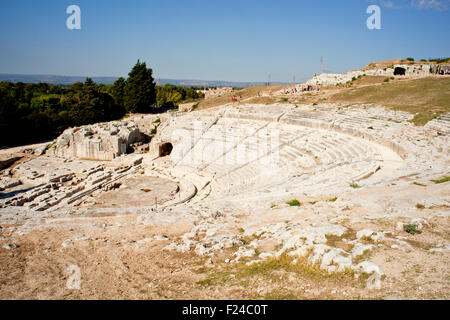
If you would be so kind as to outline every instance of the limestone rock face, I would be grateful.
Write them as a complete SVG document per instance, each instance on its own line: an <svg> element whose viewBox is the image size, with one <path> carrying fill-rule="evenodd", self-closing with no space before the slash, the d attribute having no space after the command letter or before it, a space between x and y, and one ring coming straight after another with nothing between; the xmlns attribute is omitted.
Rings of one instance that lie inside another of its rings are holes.
<svg viewBox="0 0 450 320"><path fill-rule="evenodd" d="M17 157L17 156L0 155L0 171L9 167L14 163L22 158L22 156Z"/></svg>
<svg viewBox="0 0 450 320"><path fill-rule="evenodd" d="M383 76L390 77L394 75L394 71L396 67L400 67L405 69L405 76L412 77L429 77L432 73L430 70L430 65L426 64L416 65L396 64L391 67L380 69L364 70L366 71L358 70L350 71L344 74L331 74L325 73L315 76L311 79L306 82L305 81L305 85L313 85L330 86L334 86L338 84L344 84L353 79L364 75L371 76Z"/></svg>
<svg viewBox="0 0 450 320"><path fill-rule="evenodd" d="M2 191L9 188L12 188L21 184L21 182L19 179L7 177L0 177L0 191Z"/></svg>
<svg viewBox="0 0 450 320"><path fill-rule="evenodd" d="M48 153L57 156L67 158L89 159L96 160L111 160L123 154L126 154L130 144L144 140L144 136L139 130L137 125L132 121L112 121L114 122L100 123L74 128L70 128L66 130L59 136L54 144L50 148Z"/></svg>

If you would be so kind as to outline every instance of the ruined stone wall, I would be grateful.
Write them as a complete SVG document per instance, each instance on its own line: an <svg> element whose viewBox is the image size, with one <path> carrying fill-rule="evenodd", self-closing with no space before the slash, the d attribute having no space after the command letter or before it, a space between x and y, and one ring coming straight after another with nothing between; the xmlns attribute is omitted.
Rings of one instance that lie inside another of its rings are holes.
<svg viewBox="0 0 450 320"><path fill-rule="evenodd" d="M216 89L198 90L205 95L205 99L210 98L221 96L221 95L229 93L233 91L233 88L231 87L221 87Z"/></svg>
<svg viewBox="0 0 450 320"><path fill-rule="evenodd" d="M411 65L401 64L396 64L389 68L376 69L363 71L359 70L351 71L344 74L329 74L325 73L318 75L307 81L304 85L313 85L330 86L334 86L338 84L344 84L349 81L352 81L353 78L357 78L364 75L371 76L384 76L389 77L394 76L394 71L396 67L400 67L406 69L405 76L410 77L426 77L432 75L430 71L431 65L427 64L415 64Z"/></svg>
<svg viewBox="0 0 450 320"><path fill-rule="evenodd" d="M90 159L97 160L111 160L123 154L126 154L129 146L132 143L145 140L136 123L129 121L112 121L114 122L101 123L74 128L70 128L66 130L59 136L54 144L48 149L48 154L66 158Z"/></svg>

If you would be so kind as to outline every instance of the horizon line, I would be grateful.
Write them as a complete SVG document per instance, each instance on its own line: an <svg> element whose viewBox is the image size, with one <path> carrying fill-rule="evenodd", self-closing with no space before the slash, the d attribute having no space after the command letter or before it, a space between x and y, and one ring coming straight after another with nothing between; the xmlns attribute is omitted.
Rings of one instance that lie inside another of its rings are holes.
<svg viewBox="0 0 450 320"><path fill-rule="evenodd" d="M0 72L0 75L23 76L48 76L74 78L117 78L115 79L121 78L127 78L123 76L100 76L78 75L70 75L52 74L38 73L34 74L28 73L6 73ZM194 81L217 82L226 82L247 83L267 83L267 81L248 81L226 80L217 80L199 79L177 78L155 77L154 78L155 81L160 80L165 80L188 81ZM291 83L286 81L275 81L269 81L272 83Z"/></svg>

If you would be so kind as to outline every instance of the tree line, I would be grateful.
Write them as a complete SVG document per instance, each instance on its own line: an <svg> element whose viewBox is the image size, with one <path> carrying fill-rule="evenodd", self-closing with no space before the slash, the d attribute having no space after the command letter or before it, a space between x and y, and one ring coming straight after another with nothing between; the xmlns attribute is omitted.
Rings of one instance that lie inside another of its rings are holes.
<svg viewBox="0 0 450 320"><path fill-rule="evenodd" d="M0 146L8 146L38 142L55 138L67 128L94 123L122 119L126 113L150 113L159 112L162 106L166 109L177 106L180 102L198 99L204 97L194 89L190 89L169 85L162 87L156 86L152 74L152 70L138 60L130 72L127 79L121 77L112 85L97 84L88 77L84 83L79 82L70 86L52 85L45 83L22 83L0 82Z"/></svg>

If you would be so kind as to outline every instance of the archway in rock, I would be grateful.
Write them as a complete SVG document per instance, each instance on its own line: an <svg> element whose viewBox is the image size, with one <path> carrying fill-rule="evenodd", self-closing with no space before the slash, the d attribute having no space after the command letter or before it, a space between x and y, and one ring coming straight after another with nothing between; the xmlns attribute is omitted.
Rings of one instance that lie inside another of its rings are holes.
<svg viewBox="0 0 450 320"><path fill-rule="evenodd" d="M159 146L159 156L162 157L170 155L173 149L173 145L170 143L164 143Z"/></svg>
<svg viewBox="0 0 450 320"><path fill-rule="evenodd" d="M405 75L406 71L406 69L402 67L396 67L394 70L394 75Z"/></svg>

